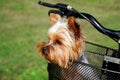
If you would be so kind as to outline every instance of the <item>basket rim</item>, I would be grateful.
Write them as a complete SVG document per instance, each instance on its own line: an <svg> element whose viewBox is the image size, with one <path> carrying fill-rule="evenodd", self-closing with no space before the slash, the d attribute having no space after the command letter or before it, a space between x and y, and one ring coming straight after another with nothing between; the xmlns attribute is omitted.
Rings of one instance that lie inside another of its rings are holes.
<svg viewBox="0 0 120 80"><path fill-rule="evenodd" d="M117 52L118 52L117 49L115 49L108 47L101 45L100 45L96 43L95 43L85 40L85 44L86 43L93 45L104 48Z"/></svg>

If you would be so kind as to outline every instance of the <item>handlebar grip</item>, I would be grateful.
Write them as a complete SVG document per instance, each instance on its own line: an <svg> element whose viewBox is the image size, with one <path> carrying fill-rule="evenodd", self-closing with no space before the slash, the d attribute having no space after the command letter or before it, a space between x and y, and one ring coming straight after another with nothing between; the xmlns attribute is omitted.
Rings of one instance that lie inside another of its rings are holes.
<svg viewBox="0 0 120 80"><path fill-rule="evenodd" d="M55 5L48 3L40 1L38 3L41 5L48 7L55 8Z"/></svg>
<svg viewBox="0 0 120 80"><path fill-rule="evenodd" d="M59 9L64 12L65 11L72 10L72 7L69 5L61 3L56 4L52 4L40 1L38 3L41 5L52 8L56 8Z"/></svg>

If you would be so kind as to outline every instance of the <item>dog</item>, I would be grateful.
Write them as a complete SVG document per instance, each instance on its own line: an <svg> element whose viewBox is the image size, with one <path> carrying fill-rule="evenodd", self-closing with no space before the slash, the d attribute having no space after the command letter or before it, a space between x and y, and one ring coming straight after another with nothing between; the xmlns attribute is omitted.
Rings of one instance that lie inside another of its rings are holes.
<svg viewBox="0 0 120 80"><path fill-rule="evenodd" d="M68 21L62 21L62 20L61 16L57 14L51 13L50 16L50 22L51 26L49 30L48 31L48 36L49 42L47 43L43 42L39 42L37 45L38 52L49 62L57 63L60 66L64 68L67 68L71 61L76 60L78 60L81 55L82 55L82 51L84 47L84 37L83 33L80 28L80 24L79 24L76 22L74 17L73 16L68 18Z"/></svg>
<svg viewBox="0 0 120 80"><path fill-rule="evenodd" d="M85 44L84 35L81 29L81 27L80 23L77 22L74 16L68 17L68 19L66 20L62 19L64 18L59 15L60 14L50 13L50 24L51 26L48 31L48 37L49 41L48 43L44 42L39 42L37 45L37 49L39 54L43 56L48 63L55 63L59 65L61 67L65 69L62 72L63 76L64 75L61 79L62 80L81 80L86 79L82 77L84 76L80 70L85 70L86 72L86 74L88 70L82 69L79 68L79 65L73 64L75 66L71 66L73 62L74 61L78 61L83 62L88 64L88 62L85 56L84 57L84 52ZM76 71L73 76L73 72L71 71ZM87 78L89 80L93 80L88 77ZM100 80L98 79L92 79L95 80ZM92 71L91 67L90 70ZM88 75L89 77L89 72Z"/></svg>

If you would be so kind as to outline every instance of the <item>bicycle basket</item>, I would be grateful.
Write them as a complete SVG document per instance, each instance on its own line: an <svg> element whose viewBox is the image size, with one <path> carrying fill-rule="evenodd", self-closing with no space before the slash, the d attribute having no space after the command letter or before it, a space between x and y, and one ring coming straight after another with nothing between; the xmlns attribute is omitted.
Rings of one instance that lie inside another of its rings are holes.
<svg viewBox="0 0 120 80"><path fill-rule="evenodd" d="M86 42L86 47L85 54L89 62L89 64L86 64L81 62L75 61L69 68L65 69L62 68L57 65L58 64L50 63L48 64L48 68L49 80L120 80L120 72L115 70L116 68L112 66L112 68L108 66L110 65L108 64L115 64L117 63L112 63L108 61L106 61L106 56L112 56L113 53L117 52L116 50L112 49L102 46L88 42ZM77 69L74 69L74 67L76 67L77 65Z"/></svg>

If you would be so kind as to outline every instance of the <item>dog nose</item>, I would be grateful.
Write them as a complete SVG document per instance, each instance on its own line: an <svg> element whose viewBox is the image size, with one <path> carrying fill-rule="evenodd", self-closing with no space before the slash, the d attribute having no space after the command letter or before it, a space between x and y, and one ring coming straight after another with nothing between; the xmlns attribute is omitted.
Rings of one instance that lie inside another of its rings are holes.
<svg viewBox="0 0 120 80"><path fill-rule="evenodd" d="M46 54L47 50L47 48L45 47L42 48L42 53L45 54Z"/></svg>

